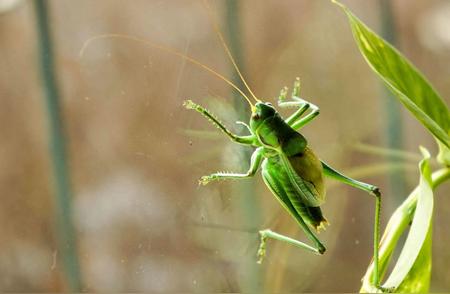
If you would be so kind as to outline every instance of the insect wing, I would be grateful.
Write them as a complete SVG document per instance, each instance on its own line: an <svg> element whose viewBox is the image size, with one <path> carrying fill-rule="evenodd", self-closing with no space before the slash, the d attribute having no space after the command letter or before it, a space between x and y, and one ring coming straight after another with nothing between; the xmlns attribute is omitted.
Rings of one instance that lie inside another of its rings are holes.
<svg viewBox="0 0 450 294"><path fill-rule="evenodd" d="M322 163L318 157L314 153L311 149L307 147L301 156L293 156L288 158L290 162L297 175L298 175L306 182L307 186L316 191L316 197L319 198L322 203L325 201L325 196L324 173L324 169Z"/></svg>
<svg viewBox="0 0 450 294"><path fill-rule="evenodd" d="M316 229L322 228L326 221L322 214L320 207L309 207L305 205L297 195L298 194L291 184L286 174L280 173L278 169L279 165L272 165L265 162L262 168L262 172L263 180L282 205L305 231L310 233L307 224Z"/></svg>
<svg viewBox="0 0 450 294"><path fill-rule="evenodd" d="M267 167L267 162L264 162L262 168L262 176L264 181L268 187L277 199L281 204L290 214L293 217L299 222L304 223L302 219L294 207L289 198L280 180L275 173L270 171Z"/></svg>
<svg viewBox="0 0 450 294"><path fill-rule="evenodd" d="M324 198L313 183L301 177L294 168L291 162L287 156L283 154L280 154L281 161L284 169L297 193L297 194L305 205L313 207L317 207L324 203Z"/></svg>

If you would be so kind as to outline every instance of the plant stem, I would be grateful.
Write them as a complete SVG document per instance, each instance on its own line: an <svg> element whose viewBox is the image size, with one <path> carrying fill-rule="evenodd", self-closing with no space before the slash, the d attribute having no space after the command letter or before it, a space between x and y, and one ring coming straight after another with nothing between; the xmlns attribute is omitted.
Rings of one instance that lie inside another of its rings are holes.
<svg viewBox="0 0 450 294"><path fill-rule="evenodd" d="M392 94L383 86L384 107L386 115L385 136L388 149L394 149L399 150L403 149L403 131L401 116L402 110L399 103L393 99ZM398 47L393 12L391 0L379 0L380 10L382 37L391 44ZM391 199L391 204L397 206L400 198L407 193L406 188L406 180L404 174L393 171L388 173L390 195L394 195ZM393 156L387 156L388 160L393 163L398 163L399 159Z"/></svg>
<svg viewBox="0 0 450 294"><path fill-rule="evenodd" d="M72 196L70 182L69 172L67 166L67 158L65 150L65 144L63 122L60 113L59 93L55 74L51 36L48 20L48 12L46 0L35 0L35 8L37 21L41 68L41 76L45 94L49 128L49 142L56 193L56 217L58 245L63 261L63 265L69 290L73 292L81 292L81 282L74 228L71 218L71 200Z"/></svg>

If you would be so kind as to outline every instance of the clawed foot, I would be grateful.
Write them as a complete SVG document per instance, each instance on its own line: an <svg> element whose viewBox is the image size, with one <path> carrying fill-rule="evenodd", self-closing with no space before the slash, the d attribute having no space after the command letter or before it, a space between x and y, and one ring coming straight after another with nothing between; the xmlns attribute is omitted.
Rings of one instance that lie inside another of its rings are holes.
<svg viewBox="0 0 450 294"><path fill-rule="evenodd" d="M199 181L199 184L204 186L208 184L210 182L216 179L213 175L208 175L210 176L202 176Z"/></svg>
<svg viewBox="0 0 450 294"><path fill-rule="evenodd" d="M383 293L394 293L396 289L393 287L388 288L379 286L377 287L375 287Z"/></svg>
<svg viewBox="0 0 450 294"><path fill-rule="evenodd" d="M368 288L364 288L363 291L365 293L394 293L396 289L393 287L386 287L370 285Z"/></svg>
<svg viewBox="0 0 450 294"><path fill-rule="evenodd" d="M199 106L196 104L191 100L187 100L183 102L183 106L188 109L195 109Z"/></svg>
<svg viewBox="0 0 450 294"><path fill-rule="evenodd" d="M260 244L257 253L257 263L261 265L266 255L266 249L267 235L266 235L269 230L261 230L260 232L259 230L260 240Z"/></svg>
<svg viewBox="0 0 450 294"><path fill-rule="evenodd" d="M294 82L294 85L292 91L291 97L294 99L299 97L300 92L300 88L301 84L300 83L300 79L297 77ZM285 86L282 90L281 88L280 94L278 98L278 102L281 103L285 101L288 95L288 87Z"/></svg>
<svg viewBox="0 0 450 294"><path fill-rule="evenodd" d="M288 88L286 85L285 87L281 89L278 99L279 104L280 102L284 102L286 100L288 93Z"/></svg>

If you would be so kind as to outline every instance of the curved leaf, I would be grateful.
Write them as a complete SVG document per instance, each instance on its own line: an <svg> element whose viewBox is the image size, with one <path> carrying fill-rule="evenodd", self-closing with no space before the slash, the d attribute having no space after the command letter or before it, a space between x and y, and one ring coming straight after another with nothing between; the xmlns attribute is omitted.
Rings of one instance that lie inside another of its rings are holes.
<svg viewBox="0 0 450 294"><path fill-rule="evenodd" d="M439 163L445 166L450 167L450 149L442 143L439 141L438 140L439 152L437 156L437 159Z"/></svg>
<svg viewBox="0 0 450 294"><path fill-rule="evenodd" d="M432 188L431 173L429 165L430 154L425 148L420 148L425 157L420 163L420 182L418 188L417 204L411 227L403 248L391 274L383 286L383 287L396 289L401 285L407 287L412 284L425 285L429 284L429 272L431 271L431 258L431 249L427 250L425 242L427 235L431 235L431 224L433 208L433 193ZM417 276L418 279L428 280L427 283L418 282L412 278L416 276L416 272L428 272L428 275ZM425 265L425 268L420 267ZM419 253L423 254L421 257Z"/></svg>
<svg viewBox="0 0 450 294"><path fill-rule="evenodd" d="M445 145L450 148L450 113L446 105L438 94L418 69L413 66L400 52L370 29L347 8L343 5L336 1L332 1L341 7L348 17L354 37L358 45L360 51L370 66L381 79L384 83L404 105L437 139Z"/></svg>
<svg viewBox="0 0 450 294"><path fill-rule="evenodd" d="M427 293L429 290L431 275L432 251L432 230L430 226L428 233L421 250L413 266L408 274L400 285L396 290L396 292L401 293Z"/></svg>

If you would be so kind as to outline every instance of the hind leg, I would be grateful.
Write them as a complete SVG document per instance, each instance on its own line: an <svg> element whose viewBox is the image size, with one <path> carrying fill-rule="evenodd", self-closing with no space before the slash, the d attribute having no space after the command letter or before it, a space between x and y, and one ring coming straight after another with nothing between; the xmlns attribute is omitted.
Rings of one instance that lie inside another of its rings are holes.
<svg viewBox="0 0 450 294"><path fill-rule="evenodd" d="M375 277L374 282L376 288L380 289L379 270L379 238L380 234L379 227L380 223L381 199L381 194L378 187L365 183L355 180L342 174L335 170L324 162L322 162L323 167L325 175L341 182L367 192L376 197L375 207L374 236L374 242L373 246L374 256L374 273Z"/></svg>

